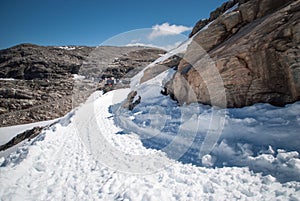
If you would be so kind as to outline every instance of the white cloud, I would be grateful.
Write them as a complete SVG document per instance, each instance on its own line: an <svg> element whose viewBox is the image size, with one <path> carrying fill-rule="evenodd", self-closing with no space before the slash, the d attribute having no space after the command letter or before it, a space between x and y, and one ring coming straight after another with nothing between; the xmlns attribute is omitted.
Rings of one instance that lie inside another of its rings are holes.
<svg viewBox="0 0 300 201"><path fill-rule="evenodd" d="M168 51L175 48L179 46L182 42L177 42L173 44L169 44L165 46L161 46L152 44L140 43L132 43L125 45L128 46L141 46L150 47L163 49L167 51Z"/></svg>
<svg viewBox="0 0 300 201"><path fill-rule="evenodd" d="M183 32L192 30L192 27L188 27L181 25L171 25L168 23L164 23L160 25L155 25L152 27L152 31L148 37L151 41L152 40L158 37L162 36L173 35L177 35L183 33Z"/></svg>

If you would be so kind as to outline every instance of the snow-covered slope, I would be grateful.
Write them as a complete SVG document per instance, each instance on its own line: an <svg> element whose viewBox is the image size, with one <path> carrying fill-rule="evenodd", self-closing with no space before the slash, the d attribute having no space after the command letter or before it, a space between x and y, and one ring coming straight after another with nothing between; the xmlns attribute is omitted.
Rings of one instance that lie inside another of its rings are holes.
<svg viewBox="0 0 300 201"><path fill-rule="evenodd" d="M12 154L5 158L0 158L0 200L167 200L300 200L300 135L300 101L281 108L265 104L259 104L245 108L225 110L199 104L184 105L179 107L177 103L160 93L165 83L174 75L175 71L170 69L141 84L140 79L143 75L143 71L134 77L131 82L131 89L122 89L103 94L97 91L82 105L68 114L33 140L16 146ZM136 90L142 101L131 111L122 107L122 102L131 90ZM184 52L191 41L189 39L179 47L163 56L147 67L150 68L172 56Z"/></svg>
<svg viewBox="0 0 300 201"><path fill-rule="evenodd" d="M102 95L96 94L85 104L78 109L70 113L49 129L45 131L31 142L26 143L15 153L1 162L0 175L0 200L234 200L238 199L265 200L273 200L277 198L283 200L297 200L300 195L300 182L279 183L274 176L263 176L259 173L254 173L247 167L233 167L213 168L199 167L189 164L183 164L174 160L164 159L170 162L165 167L150 174L135 174L118 171L118 167L108 167L109 153L103 153L108 157L108 161L102 161L95 155L97 151L96 142L88 143L98 133L114 148L128 154L145 156L156 154L163 158L165 153L144 147L139 137L139 133L122 134L122 130L113 121L114 110L110 105L117 104L126 97L129 89L123 89ZM88 108L93 108L93 112L87 112ZM103 146L98 142L99 150ZM140 113L135 113L136 119ZM84 130L86 133L77 133Z"/></svg>
<svg viewBox="0 0 300 201"><path fill-rule="evenodd" d="M9 141L18 134L19 134L27 130L29 130L35 127L40 126L45 126L50 124L58 120L59 119L53 119L55 120L43 121L34 123L18 125L14 126L6 127L0 127L0 145L2 145L8 142Z"/></svg>

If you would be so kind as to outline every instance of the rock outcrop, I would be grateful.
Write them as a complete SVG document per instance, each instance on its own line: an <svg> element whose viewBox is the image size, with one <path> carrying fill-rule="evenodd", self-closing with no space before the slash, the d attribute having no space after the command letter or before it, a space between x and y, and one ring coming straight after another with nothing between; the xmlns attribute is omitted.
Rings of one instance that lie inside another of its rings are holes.
<svg viewBox="0 0 300 201"><path fill-rule="evenodd" d="M143 83L155 77L166 70L170 68L177 68L181 60L181 57L177 55L175 55L163 61L157 63L153 65L149 66L148 67L143 73L143 75L140 80L140 83Z"/></svg>
<svg viewBox="0 0 300 201"><path fill-rule="evenodd" d="M83 60L87 58L91 51L92 51L96 48L83 46L77 47L65 47L39 46L31 44L21 44L8 49L0 50L0 78L13 78L26 80L50 78L62 78L69 73L70 74L78 74L80 66L82 65Z"/></svg>
<svg viewBox="0 0 300 201"><path fill-rule="evenodd" d="M137 95L137 91L132 91L128 94L127 98L124 102L122 106L124 108L128 108L129 110L133 110L135 106L139 104L141 100L141 96L139 96L135 101L135 99Z"/></svg>
<svg viewBox="0 0 300 201"><path fill-rule="evenodd" d="M0 145L0 151L3 151L10 148L19 143L27 139L29 141L41 133L41 131L45 128L43 127L35 127L33 128L25 131L21 133L14 137L8 142L6 144Z"/></svg>
<svg viewBox="0 0 300 201"><path fill-rule="evenodd" d="M219 14L211 14L210 25L205 29L201 30L202 25L197 24L192 33L194 41L189 46L185 54L178 67L178 70L173 79L167 86L168 93L175 97L180 103L199 102L206 104L218 105L224 107L241 107L258 103L269 103L280 106L300 100L300 0L250 0L248 1L230 1L224 4L218 11ZM229 12L225 12L227 8L231 7L239 2L239 6ZM218 94L225 93L225 98L217 97ZM220 79L222 83L223 88L220 88ZM213 72L215 68L217 74Z"/></svg>
<svg viewBox="0 0 300 201"><path fill-rule="evenodd" d="M191 33L190 33L189 37L191 37L197 33L200 30L206 26L210 23L212 22L221 15L225 13L227 11L232 8L237 4L241 4L246 2L246 0L231 0L227 2L225 2L219 7L215 10L210 13L210 17L207 19L203 19L199 20L193 28Z"/></svg>
<svg viewBox="0 0 300 201"><path fill-rule="evenodd" d="M29 44L23 44L4 50L0 50L0 122L1 126L7 126L34 122L48 120L60 117L66 114L75 106L81 103L92 93L98 88L98 82L101 77L112 76L118 79L124 78L128 79L151 62L158 58L163 51L158 49L141 47L91 47L79 46L57 47L48 47ZM86 76L86 80L74 79L74 74L78 74ZM124 84L117 87L124 87Z"/></svg>

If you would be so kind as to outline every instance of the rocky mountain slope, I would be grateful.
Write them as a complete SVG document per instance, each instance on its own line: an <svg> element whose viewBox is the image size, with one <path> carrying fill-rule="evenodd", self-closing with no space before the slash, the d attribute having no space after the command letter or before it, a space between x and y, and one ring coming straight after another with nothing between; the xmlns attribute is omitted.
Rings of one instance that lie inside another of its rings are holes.
<svg viewBox="0 0 300 201"><path fill-rule="evenodd" d="M82 46L56 47L46 47L29 44L23 44L4 50L0 50L0 121L1 126L6 126L47 120L60 117L69 112L72 108L74 93L82 92L76 100L77 104L84 100L84 98L88 96L97 89L98 80L107 76L113 76L119 79L126 75L131 71L134 76L134 70L141 69L154 60L165 51L151 48L139 47L86 47ZM74 74L78 74L86 76L87 80L78 79L74 78Z"/></svg>
<svg viewBox="0 0 300 201"><path fill-rule="evenodd" d="M173 79L166 87L169 94L173 95L180 103L198 102L217 105L224 107L241 107L261 102L268 103L281 106L296 101L300 99L300 0L234 0L225 3L215 11L211 13L210 19L198 21L191 34L193 41L189 46L178 66L178 70ZM226 96L220 96L223 92Z"/></svg>

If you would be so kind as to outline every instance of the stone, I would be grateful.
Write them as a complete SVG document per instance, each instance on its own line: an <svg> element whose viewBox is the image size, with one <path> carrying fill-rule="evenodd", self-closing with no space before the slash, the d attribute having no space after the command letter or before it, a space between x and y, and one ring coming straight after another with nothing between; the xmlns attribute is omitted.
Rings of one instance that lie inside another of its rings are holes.
<svg viewBox="0 0 300 201"><path fill-rule="evenodd" d="M221 21L224 25L225 26L227 31L229 32L235 27L239 24L241 23L241 15L239 11L234 11L226 15L222 16Z"/></svg>
<svg viewBox="0 0 300 201"><path fill-rule="evenodd" d="M125 101L122 106L124 108L126 108L130 110L133 110L135 106L139 104L141 100L141 99L140 95L137 99L136 97L137 95L137 91L131 91L128 95L126 100Z"/></svg>
<svg viewBox="0 0 300 201"><path fill-rule="evenodd" d="M225 107L242 107L259 103L269 103L275 105L280 106L300 100L300 44L299 40L300 24L300 1L287 0L281 1L261 0L263 1L249 0L240 5L236 11L217 17L207 30L202 31L194 36L194 41L206 51L206 55L214 61L214 65L210 62L205 61L203 52L195 49L196 45L190 45L179 65L178 70L173 78L166 87L168 94L172 95L180 104L186 103L197 102ZM217 76L212 72L216 68L222 81L223 89L219 87L221 80L217 81ZM226 100L219 96L219 100L217 100L218 94L223 92L226 94Z"/></svg>
<svg viewBox="0 0 300 201"><path fill-rule="evenodd" d="M245 3L239 6L239 10L241 14L242 20L244 23L248 23L251 22L256 19L256 18L258 11L259 7L258 6L258 0L253 0L253 1Z"/></svg>

